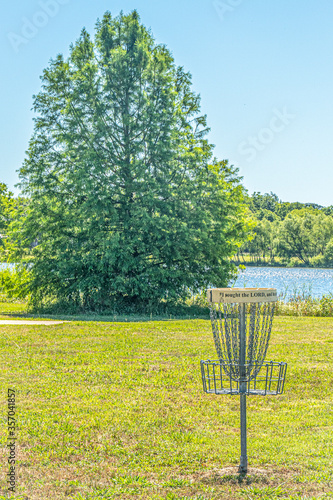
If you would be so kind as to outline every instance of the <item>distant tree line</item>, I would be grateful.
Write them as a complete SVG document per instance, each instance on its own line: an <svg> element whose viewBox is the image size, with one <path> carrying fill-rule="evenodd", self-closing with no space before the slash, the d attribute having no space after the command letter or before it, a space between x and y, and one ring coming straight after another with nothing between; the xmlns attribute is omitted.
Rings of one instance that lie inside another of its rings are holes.
<svg viewBox="0 0 333 500"><path fill-rule="evenodd" d="M263 194L256 192L247 197L248 215L253 224L252 238L240 247L235 259L239 263L257 265L278 265L328 267L333 267L333 206L325 207L314 203L282 202L277 195L271 192Z"/></svg>

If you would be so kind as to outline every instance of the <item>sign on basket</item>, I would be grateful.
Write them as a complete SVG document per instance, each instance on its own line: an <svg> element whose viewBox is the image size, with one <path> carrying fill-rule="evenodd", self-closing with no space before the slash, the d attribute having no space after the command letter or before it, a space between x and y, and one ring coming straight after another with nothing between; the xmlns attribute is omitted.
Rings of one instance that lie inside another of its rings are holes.
<svg viewBox="0 0 333 500"><path fill-rule="evenodd" d="M214 289L208 289L207 296L208 302L213 303L245 303L268 302L277 302L277 290L273 288L216 288Z"/></svg>

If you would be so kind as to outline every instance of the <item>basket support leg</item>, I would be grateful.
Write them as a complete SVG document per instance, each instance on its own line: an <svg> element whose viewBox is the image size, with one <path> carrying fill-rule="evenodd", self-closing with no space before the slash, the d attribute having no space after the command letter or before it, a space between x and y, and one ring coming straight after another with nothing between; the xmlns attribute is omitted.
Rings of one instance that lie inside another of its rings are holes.
<svg viewBox="0 0 333 500"><path fill-rule="evenodd" d="M241 455L239 469L239 473L243 474L247 472L248 465L247 450L247 433L246 410L246 392L247 388L246 375L246 369L245 365L246 361L246 304L240 304L240 369L241 373L240 390L240 413L241 435ZM243 378L244 382L241 382Z"/></svg>
<svg viewBox="0 0 333 500"><path fill-rule="evenodd" d="M240 394L240 412L241 434L241 453L239 469L239 473L243 474L247 472L248 465L247 450L247 433L246 410L246 394Z"/></svg>

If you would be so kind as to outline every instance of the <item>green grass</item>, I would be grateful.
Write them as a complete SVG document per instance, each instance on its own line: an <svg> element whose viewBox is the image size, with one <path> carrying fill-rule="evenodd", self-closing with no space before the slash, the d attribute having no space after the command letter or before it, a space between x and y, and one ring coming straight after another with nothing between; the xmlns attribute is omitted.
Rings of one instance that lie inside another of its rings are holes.
<svg viewBox="0 0 333 500"><path fill-rule="evenodd" d="M9 319L11 315L16 317L15 318L19 315L23 315L27 314L27 303L23 301L12 301L14 302L6 301L0 301L0 318L3 319Z"/></svg>
<svg viewBox="0 0 333 500"><path fill-rule="evenodd" d="M167 314L137 314L131 313L127 314L111 313L104 313L102 314L90 312L82 312L77 314L61 313L43 313L39 312L35 313L31 312L28 307L28 302L23 300L19 301L12 300L5 297L0 297L0 319L51 319L77 321L104 321L130 322L160 320L185 319L209 319L209 313L208 305L204 307L192 305L183 308L182 315L176 310L177 314L173 311Z"/></svg>
<svg viewBox="0 0 333 500"><path fill-rule="evenodd" d="M6 396L8 387L16 389L18 429L17 449L19 462L17 498L27 497L31 500L103 500L116 499L189 500L227 499L252 500L333 498L333 413L332 391L333 387L333 320L329 318L309 318L277 317L274 321L271 342L267 360L288 361L286 392L283 396L248 398L248 447L250 470L247 477L239 477L236 472L239 459L239 401L237 397L207 395L202 391L199 363L200 359L215 358L210 322L202 320L123 323L78 321L52 326L1 326L0 344L2 365L1 376L1 403L0 490L5 490L7 449Z"/></svg>

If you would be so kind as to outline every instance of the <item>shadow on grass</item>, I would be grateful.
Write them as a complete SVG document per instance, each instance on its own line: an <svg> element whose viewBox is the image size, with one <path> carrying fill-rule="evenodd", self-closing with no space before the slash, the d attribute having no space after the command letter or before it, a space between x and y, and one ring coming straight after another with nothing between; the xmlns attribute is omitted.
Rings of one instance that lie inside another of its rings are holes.
<svg viewBox="0 0 333 500"><path fill-rule="evenodd" d="M265 470L252 468L246 473L239 473L237 467L228 467L223 469L211 471L210 473L204 475L201 480L204 483L211 486L216 485L227 485L225 484L233 485L250 486L248 485L256 484L267 485L270 481L269 479L272 475L272 471Z"/></svg>
<svg viewBox="0 0 333 500"><path fill-rule="evenodd" d="M204 313L202 314L194 314L189 311L189 314L178 314L180 315L168 314L155 315L153 314L112 314L84 313L75 314L57 313L33 313L28 311L25 303L0 303L0 318L5 319L28 319L35 320L39 319L62 320L69 321L102 322L138 322L161 321L192 320L198 319L209 320L209 315Z"/></svg>

